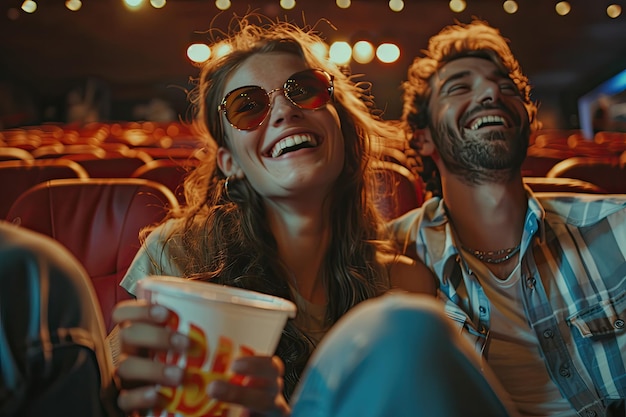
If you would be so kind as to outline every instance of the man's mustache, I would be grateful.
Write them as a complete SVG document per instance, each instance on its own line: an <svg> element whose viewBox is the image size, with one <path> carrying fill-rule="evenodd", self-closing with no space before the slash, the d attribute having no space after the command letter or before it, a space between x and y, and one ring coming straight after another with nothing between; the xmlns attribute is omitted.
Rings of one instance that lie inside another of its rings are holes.
<svg viewBox="0 0 626 417"><path fill-rule="evenodd" d="M505 113L517 124L519 123L519 118L516 113L512 111L501 103L490 103L486 104L481 104L477 105L466 112L462 117L461 122L461 126L465 126L470 119L474 118L478 114L487 110L499 110Z"/></svg>

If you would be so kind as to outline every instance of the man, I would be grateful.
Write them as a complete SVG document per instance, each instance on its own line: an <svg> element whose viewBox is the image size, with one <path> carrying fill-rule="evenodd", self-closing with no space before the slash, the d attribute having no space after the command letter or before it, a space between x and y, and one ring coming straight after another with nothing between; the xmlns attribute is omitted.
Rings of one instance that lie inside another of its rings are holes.
<svg viewBox="0 0 626 417"><path fill-rule="evenodd" d="M104 341L104 326L94 289L84 269L68 250L51 238L0 220L0 416L37 417L41 416L86 417L113 417L122 415L115 405L116 390L114 384L110 354Z"/></svg>
<svg viewBox="0 0 626 417"><path fill-rule="evenodd" d="M394 221L391 225L407 250L418 256L435 272L440 282L440 295L446 304L446 311L489 365L522 416L623 416L626 390L626 196L596 196L575 194L535 196L522 182L521 168L531 132L535 125L536 107L531 100L528 81L499 31L480 21L469 23L449 26L430 39L425 56L414 59L404 86L403 122L419 134L420 153L433 159L441 176L442 198L431 199L421 208Z"/></svg>

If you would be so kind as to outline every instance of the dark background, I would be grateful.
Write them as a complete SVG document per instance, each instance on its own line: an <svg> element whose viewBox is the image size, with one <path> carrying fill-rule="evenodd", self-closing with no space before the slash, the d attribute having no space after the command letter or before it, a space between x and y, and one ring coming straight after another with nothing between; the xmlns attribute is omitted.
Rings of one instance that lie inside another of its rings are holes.
<svg viewBox="0 0 626 417"><path fill-rule="evenodd" d="M185 92L198 69L185 58L185 50L191 41L208 39L202 32L210 28L225 28L234 13L241 14L251 9L275 18L287 19L295 23L314 25L330 42L341 39L352 42L364 34L375 42L392 39L402 47L402 55L398 62L386 65L374 62L366 65L351 64L352 72L365 74L363 80L371 81L378 105L385 110L385 118L392 119L399 117L401 110L400 84L413 57L426 47L428 37L454 21L469 22L473 16L487 20L511 40L512 47L534 87L533 98L540 103L540 119L547 128L578 128L577 99L604 80L626 68L626 3L622 0L623 15L614 20L605 15L605 0L571 0L572 12L564 17L556 14L553 0L519 0L520 11L510 16L502 10L502 0L467 0L467 9L459 14L449 11L447 0L405 0L405 9L398 13L390 11L387 0L353 0L350 9L340 9L333 0L299 0L292 11L281 10L278 0L232 0L233 6L223 13L217 9L213 0L169 0L164 9L153 9L149 4L137 11L128 11L119 0L83 0L83 8L76 12L67 11L62 0L39 0L37 12L31 15L21 12L14 21L8 17L10 8L19 9L22 0L0 0L0 113L6 126L67 119L68 91L83 93L89 79L106 105L101 109L100 117L111 120L133 120L143 118L136 108L157 98L168 104L177 114L184 114L187 108Z"/></svg>

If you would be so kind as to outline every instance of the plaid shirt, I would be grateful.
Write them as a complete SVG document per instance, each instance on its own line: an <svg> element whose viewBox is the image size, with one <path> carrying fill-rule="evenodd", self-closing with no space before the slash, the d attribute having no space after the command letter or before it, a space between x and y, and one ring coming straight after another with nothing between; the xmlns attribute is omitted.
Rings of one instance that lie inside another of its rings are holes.
<svg viewBox="0 0 626 417"><path fill-rule="evenodd" d="M617 408L623 413L626 392L626 195L599 196L595 195L545 193L534 195L528 190L528 205L521 245L521 285L525 312L529 324L536 334L549 373L561 392L582 417L617 415ZM487 353L490 327L490 305L482 286L460 256L441 199L435 198L426 202L423 207L408 213L390 224L398 240L406 245L407 251L417 250L417 255L439 276L439 295L446 303L446 311L482 355Z"/></svg>

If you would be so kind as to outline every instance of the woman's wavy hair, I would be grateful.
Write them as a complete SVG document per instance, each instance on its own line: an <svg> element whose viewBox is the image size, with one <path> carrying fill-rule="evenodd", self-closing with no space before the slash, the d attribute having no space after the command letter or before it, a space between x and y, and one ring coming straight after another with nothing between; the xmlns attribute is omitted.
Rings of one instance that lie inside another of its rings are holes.
<svg viewBox="0 0 626 417"><path fill-rule="evenodd" d="M389 288L389 279L376 260L376 251L393 252L391 241L383 237L383 220L377 210L372 196L373 184L371 142L393 135L403 134L400 129L382 121L376 114L368 84L355 82L339 68L314 53L323 41L311 28L301 28L293 24L248 15L234 20L228 35L214 44L213 51L226 47L231 51L224 55L211 57L203 66L196 86L189 96L194 112L193 128L202 139L206 150L204 160L185 178L184 189L187 205L179 212L171 215L178 218L173 233L180 237L185 247L186 259L176 261L183 265L185 276L254 290L295 301L289 286L290 274L278 256L276 242L265 218L265 207L261 198L246 179L227 180L216 164L216 148L229 145L224 137L223 124L217 109L225 93L224 88L228 76L253 54L281 52L297 55L310 67L323 69L334 76L334 93L332 102L338 113L345 144L345 160L343 169L330 196L331 230L330 243L322 267L321 275L326 289L327 301L326 325L330 326L352 307L363 300L379 295ZM285 363L285 396L289 398L314 347L313 342L289 320L284 330L276 352ZM251 18L258 18L259 23L251 24Z"/></svg>
<svg viewBox="0 0 626 417"><path fill-rule="evenodd" d="M520 94L524 101L532 128L538 128L538 123L536 119L537 106L530 98L531 88L527 77L523 74L519 63L514 56L509 46L508 40L500 35L499 30L490 26L484 21L477 19L468 24L459 23L445 27L437 34L430 38L427 50L422 51L425 56L415 58L408 70L408 80L402 83L403 93L403 104L402 121L406 128L412 131L426 128L428 124L428 104L431 94L430 81L432 76L444 65L454 60L465 57L478 57L489 59L514 81Z"/></svg>

